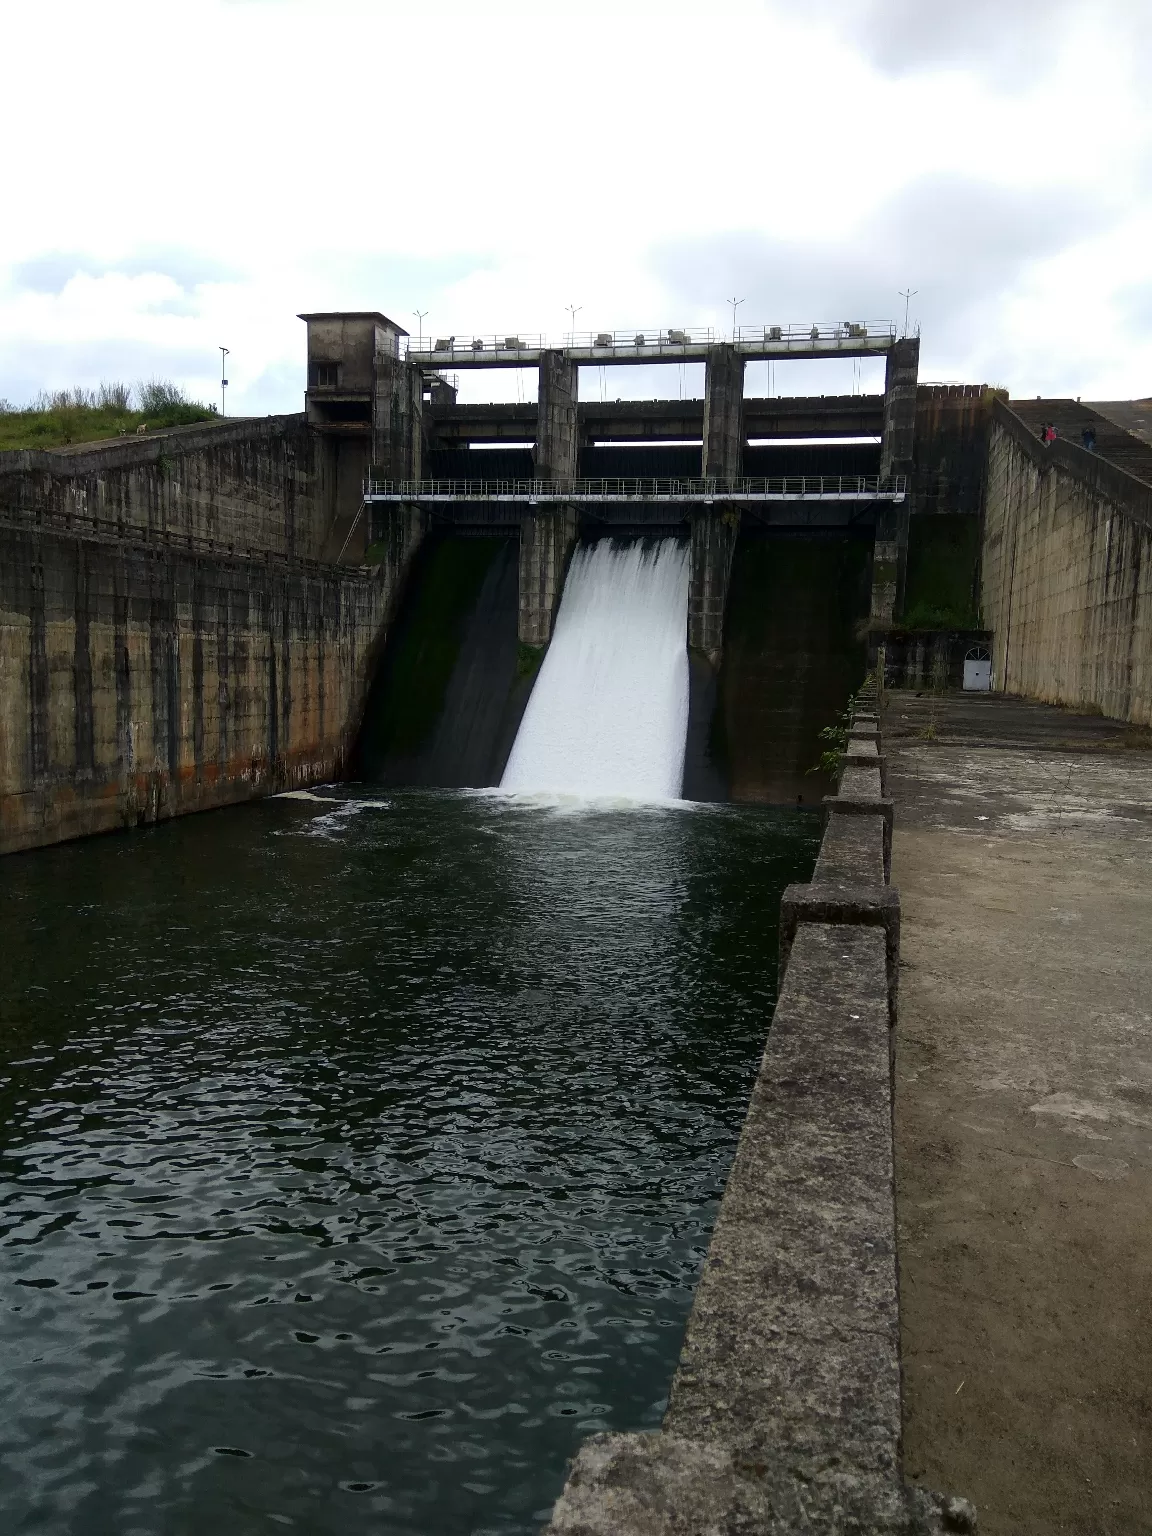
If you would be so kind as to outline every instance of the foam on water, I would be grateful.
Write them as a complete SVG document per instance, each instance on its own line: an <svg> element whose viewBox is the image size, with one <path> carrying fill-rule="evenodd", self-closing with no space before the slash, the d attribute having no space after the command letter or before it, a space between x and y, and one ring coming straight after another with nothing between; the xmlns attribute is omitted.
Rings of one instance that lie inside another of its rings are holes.
<svg viewBox="0 0 1152 1536"><path fill-rule="evenodd" d="M684 542L670 538L653 543L601 541L577 549L571 564L551 640L500 784L501 791L551 800L562 797L636 803L675 800L681 795L689 702L689 676L686 635L690 551Z"/></svg>

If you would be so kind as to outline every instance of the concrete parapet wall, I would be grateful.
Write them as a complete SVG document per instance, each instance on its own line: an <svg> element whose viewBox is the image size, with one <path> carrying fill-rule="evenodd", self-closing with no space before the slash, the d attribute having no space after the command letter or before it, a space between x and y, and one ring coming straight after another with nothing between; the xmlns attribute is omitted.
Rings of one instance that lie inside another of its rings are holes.
<svg viewBox="0 0 1152 1536"><path fill-rule="evenodd" d="M372 568L347 568L268 556L260 560L123 538L96 537L0 525L0 852L14 851L211 807L336 777L351 746L377 645L420 531L412 522L396 531L382 563Z"/></svg>
<svg viewBox="0 0 1152 1536"><path fill-rule="evenodd" d="M830 798L828 824L812 885L789 887L781 907L782 980L771 1030L700 1282L661 1432L592 1436L577 1455L548 1529L550 1536L734 1536L738 1533L974 1532L976 1514L966 1502L904 1484L894 1184L891 1033L899 939L899 895L887 882L886 834L892 806L883 800L876 725L864 719L851 737L842 787L852 795Z"/></svg>
<svg viewBox="0 0 1152 1536"><path fill-rule="evenodd" d="M994 403L989 438L982 562L984 621L993 632L993 686L998 689L1142 724L1152 724L1152 487L1077 446L1060 441L1045 447L1006 405Z"/></svg>
<svg viewBox="0 0 1152 1536"><path fill-rule="evenodd" d="M51 452L25 451L0 454L0 519L67 533L123 537L144 536L213 552L319 558L323 555L335 491L331 447L307 425L302 415L203 424Z"/></svg>

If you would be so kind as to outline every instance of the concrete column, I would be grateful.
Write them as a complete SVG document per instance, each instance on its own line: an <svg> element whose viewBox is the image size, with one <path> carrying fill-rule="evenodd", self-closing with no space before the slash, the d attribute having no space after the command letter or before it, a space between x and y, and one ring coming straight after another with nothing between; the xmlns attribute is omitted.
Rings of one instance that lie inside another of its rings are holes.
<svg viewBox="0 0 1152 1536"><path fill-rule="evenodd" d="M873 632L886 632L892 628L896 610L900 572L906 550L906 533L901 524L898 507L884 507L882 503L878 512L873 556L870 628Z"/></svg>
<svg viewBox="0 0 1152 1536"><path fill-rule="evenodd" d="M743 408L744 360L729 343L710 347L706 363L705 402L703 433L702 472L705 478L736 479L742 474L744 441Z"/></svg>
<svg viewBox="0 0 1152 1536"><path fill-rule="evenodd" d="M543 480L572 481L579 475L579 442L577 418L578 386L578 366L559 350L546 350L541 353L539 369L537 434L534 455L536 477Z"/></svg>
<svg viewBox="0 0 1152 1536"><path fill-rule="evenodd" d="M378 355L374 363L370 460L383 478L402 480L420 479L422 473L423 443L423 372L419 367L387 355Z"/></svg>
<svg viewBox="0 0 1152 1536"><path fill-rule="evenodd" d="M896 474L911 477L914 457L919 353L919 338L906 338L896 342L887 355L880 474L883 481ZM902 606L906 569L910 503L909 499L884 508L878 513L874 551L871 620L872 631L889 629Z"/></svg>
<svg viewBox="0 0 1152 1536"><path fill-rule="evenodd" d="M693 513L691 524L691 559L688 616L688 644L691 652L705 656L714 667L718 667L722 647L724 614L732 562L739 529L739 513L733 509L710 508Z"/></svg>
<svg viewBox="0 0 1152 1536"><path fill-rule="evenodd" d="M880 472L882 479L894 474L910 474L913 466L916 414L919 353L919 338L906 338L896 342L887 355L884 400L884 413Z"/></svg>
<svg viewBox="0 0 1152 1536"><path fill-rule="evenodd" d="M555 613L562 591L568 559L578 531L578 515L574 505L527 513L520 521L518 639L523 644L539 647L545 646L550 641Z"/></svg>

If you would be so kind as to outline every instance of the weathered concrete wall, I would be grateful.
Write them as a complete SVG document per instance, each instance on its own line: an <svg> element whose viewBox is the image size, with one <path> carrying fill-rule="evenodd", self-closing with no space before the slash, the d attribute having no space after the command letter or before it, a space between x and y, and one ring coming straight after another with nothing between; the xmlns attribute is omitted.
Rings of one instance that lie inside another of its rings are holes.
<svg viewBox="0 0 1152 1536"><path fill-rule="evenodd" d="M535 474L538 479L568 481L577 478L579 470L578 395L578 366L557 350L546 350L541 353L539 369L537 425L534 459Z"/></svg>
<svg viewBox="0 0 1152 1536"><path fill-rule="evenodd" d="M662 1430L655 1434L602 1434L585 1441L554 1511L549 1536L685 1536L699 1532L922 1533L975 1530L975 1514L967 1503L908 1486L903 1482L890 1032L895 1016L900 897L887 883L892 803L885 799L875 717L860 715L812 884L787 889L781 911L782 985L768 1041L700 1282Z"/></svg>
<svg viewBox="0 0 1152 1536"><path fill-rule="evenodd" d="M321 556L330 521L333 491L330 460L323 439L307 426L302 415L205 424L48 452L27 451L0 454L0 517L43 528L85 534L191 541L196 547L220 553L315 557Z"/></svg>
<svg viewBox="0 0 1152 1536"><path fill-rule="evenodd" d="M724 617L733 558L740 527L740 513L736 508L711 509L693 512L691 522L691 549L688 615L688 643L690 650L706 658L714 668L719 666L723 637Z"/></svg>
<svg viewBox="0 0 1152 1536"><path fill-rule="evenodd" d="M569 557L578 533L578 516L574 507L569 506L525 515L521 520L519 552L518 640L524 644L538 647L548 644L563 587Z"/></svg>
<svg viewBox="0 0 1152 1536"><path fill-rule="evenodd" d="M911 473L916 431L919 338L904 338L896 343L886 356L885 382L880 475L886 478L889 474Z"/></svg>
<svg viewBox="0 0 1152 1536"><path fill-rule="evenodd" d="M987 434L992 405L998 393L984 385L920 385L916 392L915 435L911 471L911 506L913 516L928 513L980 513L987 454Z"/></svg>
<svg viewBox="0 0 1152 1536"><path fill-rule="evenodd" d="M707 478L735 479L742 475L744 447L744 360L730 344L720 344L710 348L705 367L705 395L703 429L702 474Z"/></svg>
<svg viewBox="0 0 1152 1536"><path fill-rule="evenodd" d="M422 527L416 519L395 529L380 564L371 568L336 567L271 555L256 559L163 541L42 529L9 515L0 522L0 853L207 808L338 775L351 744L382 631Z"/></svg>
<svg viewBox="0 0 1152 1536"><path fill-rule="evenodd" d="M384 478L420 480L423 472L423 374L421 369L386 353L376 358L373 400L373 425L371 460L378 473Z"/></svg>
<svg viewBox="0 0 1152 1536"><path fill-rule="evenodd" d="M984 622L993 632L993 687L1142 724L1152 723L1152 487L1068 442L1043 446L1007 407L998 400L993 408L989 437L982 561Z"/></svg>

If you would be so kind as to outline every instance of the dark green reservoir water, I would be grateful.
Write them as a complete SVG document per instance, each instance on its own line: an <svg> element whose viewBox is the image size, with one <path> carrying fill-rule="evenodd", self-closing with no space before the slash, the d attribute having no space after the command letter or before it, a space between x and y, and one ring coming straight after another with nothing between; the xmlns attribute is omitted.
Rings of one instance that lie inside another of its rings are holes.
<svg viewBox="0 0 1152 1536"><path fill-rule="evenodd" d="M572 1450L590 1430L657 1426L774 1000L777 904L784 883L809 876L820 830L814 815L732 806L564 815L448 792L360 791L322 790L331 802L289 798L12 858L0 870L0 1295L5 1315L0 1372L0 1531L78 1536L239 1536L282 1529L347 1536L527 1533L545 1520Z"/></svg>

